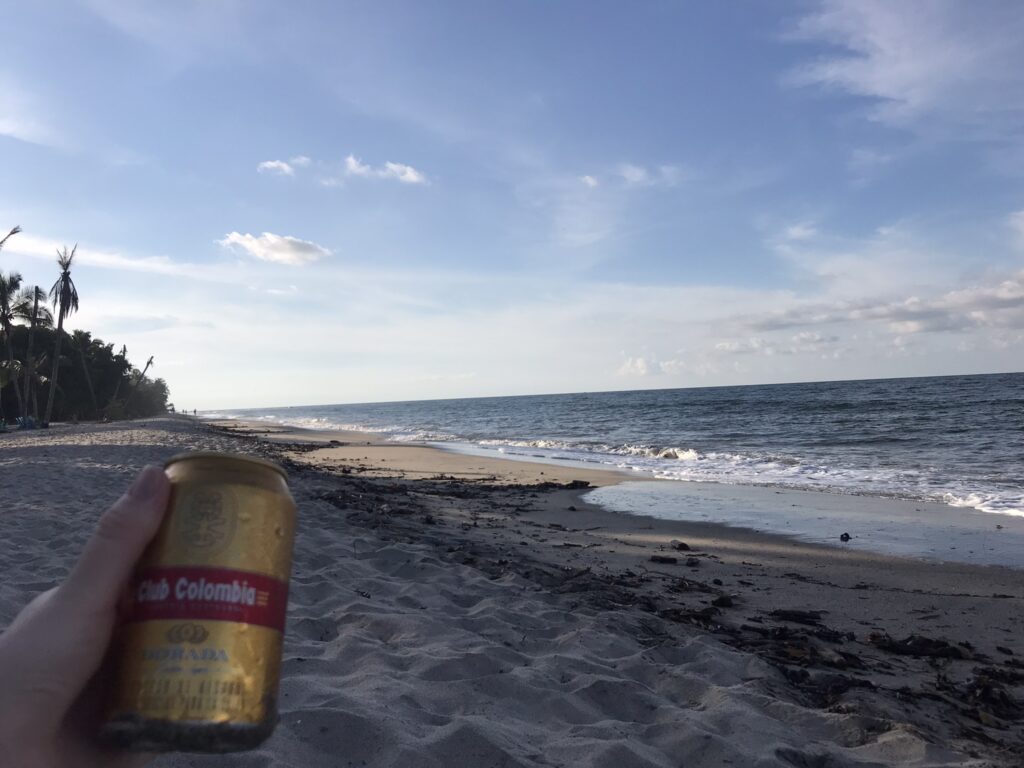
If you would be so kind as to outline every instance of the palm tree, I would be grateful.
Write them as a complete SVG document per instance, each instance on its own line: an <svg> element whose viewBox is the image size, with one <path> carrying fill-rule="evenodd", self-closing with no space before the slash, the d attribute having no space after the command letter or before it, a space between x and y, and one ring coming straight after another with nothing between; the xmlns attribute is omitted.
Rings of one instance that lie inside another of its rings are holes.
<svg viewBox="0 0 1024 768"><path fill-rule="evenodd" d="M16 272L12 272L5 276L0 272L0 329L4 333L7 361L7 370L13 382L19 415L23 410L21 390L15 368L15 363L13 353L13 344L12 323L19 316L21 307L18 294L22 281L22 276Z"/></svg>
<svg viewBox="0 0 1024 768"><path fill-rule="evenodd" d="M127 360L127 352L126 345L122 345L120 352L113 358L115 363L118 364L122 371L131 372L131 367ZM106 407L108 412L116 402L122 382L126 374L123 372L119 376L116 383L114 391L110 398Z"/></svg>
<svg viewBox="0 0 1024 768"><path fill-rule="evenodd" d="M124 406L126 408L131 401L139 385L145 377L146 373L153 363L155 357L151 356L147 361L145 368L140 373L128 395L126 398Z"/></svg>
<svg viewBox="0 0 1024 768"><path fill-rule="evenodd" d="M90 397L94 419L99 411L94 388L93 380L86 362L85 355L86 350L92 346L93 341L89 332L79 330L75 330L72 334L72 342L74 347L78 353L83 375L85 379Z"/></svg>
<svg viewBox="0 0 1024 768"><path fill-rule="evenodd" d="M20 364L15 361L0 363L0 431L3 431L4 422L6 421L2 403L2 390L9 384L14 383L17 389L18 383L18 377L21 372Z"/></svg>
<svg viewBox="0 0 1024 768"><path fill-rule="evenodd" d="M2 249L4 245L10 237L14 236L22 231L20 226L15 226L9 233L0 240L0 249Z"/></svg>
<svg viewBox="0 0 1024 768"><path fill-rule="evenodd" d="M47 326L52 324L52 316L45 306L46 294L39 286L33 286L23 289L19 297L19 309L17 313L19 319L29 323L29 332L25 362L23 366L24 376L22 411L22 419L27 418L30 392L32 392L31 383L39 379L38 375L33 377L36 365L32 358L35 330L37 326ZM44 302L44 306L40 307L40 301ZM38 408L35 408L36 416L38 416Z"/></svg>
<svg viewBox="0 0 1024 768"><path fill-rule="evenodd" d="M39 414L38 393L46 386L52 383L50 379L41 372L49 368L49 359L47 353L43 352L39 357L32 360L30 364L23 365L22 368L31 385L31 394L32 416L39 423Z"/></svg>
<svg viewBox="0 0 1024 768"><path fill-rule="evenodd" d="M50 289L49 295L57 314L58 322L49 393L43 426L47 426L51 417L57 387L63 331L63 323L65 318L79 309L79 297L75 286L71 278L70 270L77 248L77 243L69 254L64 246L63 251L58 251L57 263L61 270L60 276Z"/></svg>

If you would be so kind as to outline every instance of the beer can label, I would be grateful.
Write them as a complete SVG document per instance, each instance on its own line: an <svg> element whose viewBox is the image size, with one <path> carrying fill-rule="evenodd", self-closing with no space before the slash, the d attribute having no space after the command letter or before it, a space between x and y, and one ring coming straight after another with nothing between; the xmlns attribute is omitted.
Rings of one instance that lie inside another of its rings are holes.
<svg viewBox="0 0 1024 768"><path fill-rule="evenodd" d="M261 574L230 569L192 566L152 568L143 570L137 576L135 589L125 621L129 622L163 620L224 621L257 625L283 632L284 628L287 598L287 584L277 579Z"/></svg>

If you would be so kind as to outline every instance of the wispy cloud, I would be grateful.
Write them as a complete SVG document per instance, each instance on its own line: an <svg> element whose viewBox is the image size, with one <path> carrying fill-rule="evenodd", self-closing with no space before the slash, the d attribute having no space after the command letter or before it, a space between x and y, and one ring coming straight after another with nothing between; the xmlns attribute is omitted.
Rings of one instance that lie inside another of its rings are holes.
<svg viewBox="0 0 1024 768"><path fill-rule="evenodd" d="M240 46L244 27L244 4L231 0L186 0L172 5L158 0L141 0L128 4L115 0L85 0L83 4L99 18L118 31L143 43L151 49L159 52L166 62L180 68L203 59L205 54L215 50L222 54L227 49Z"/></svg>
<svg viewBox="0 0 1024 768"><path fill-rule="evenodd" d="M206 265L194 264L176 261L164 256L155 256L143 257L126 255L115 251L97 249L84 246L77 248L75 264L84 266L168 275L197 277L210 276L210 268ZM57 250L66 245L61 241L33 236L24 233L11 241L5 249L5 254L20 255L38 259L55 260Z"/></svg>
<svg viewBox="0 0 1024 768"><path fill-rule="evenodd" d="M878 323L892 332L904 335L931 332L956 332L984 328L1024 328L1024 270L1017 273L964 288L923 297L912 296L892 301L866 299L838 303L810 302L747 320L750 328L764 331L804 327L816 327L847 323Z"/></svg>
<svg viewBox="0 0 1024 768"><path fill-rule="evenodd" d="M620 217L623 191L610 185L589 184L577 176L540 173L530 176L515 188L516 195L524 209L538 216L538 220L530 220L529 229L532 237L538 231L548 231L550 239L545 245L578 252L582 249L589 251L589 246L594 246L613 235ZM562 250L563 257L568 255Z"/></svg>
<svg viewBox="0 0 1024 768"><path fill-rule="evenodd" d="M720 341L714 344L714 351L728 355L762 355L766 356L810 354L818 355L828 351L841 340L838 335L826 335L813 331L802 331L786 338L771 340L758 336Z"/></svg>
<svg viewBox="0 0 1024 768"><path fill-rule="evenodd" d="M888 153L864 147L854 149L851 153L847 163L847 167L855 184L863 185L869 182L894 160L893 155Z"/></svg>
<svg viewBox="0 0 1024 768"><path fill-rule="evenodd" d="M580 181L586 186L593 189L599 186L598 180L594 177L590 175L585 175L580 177Z"/></svg>
<svg viewBox="0 0 1024 768"><path fill-rule="evenodd" d="M893 3L886 0L826 0L799 21L792 37L796 40L826 43L839 51L819 57L790 73L791 84L823 86L873 100L870 115L877 120L932 135L1019 142L1024 119L1024 14L1017 3L967 3L939 0L925 4Z"/></svg>
<svg viewBox="0 0 1024 768"><path fill-rule="evenodd" d="M675 186L682 180L682 171L675 165L661 165L655 168L651 168L630 163L621 163L616 170L616 174L627 187Z"/></svg>
<svg viewBox="0 0 1024 768"><path fill-rule="evenodd" d="M96 322L100 323L107 333L114 332L130 332L134 334L145 334L175 328L200 328L211 329L215 327L212 322L190 318L185 318L169 314L159 315L141 315L127 314L105 315L101 314L96 316Z"/></svg>
<svg viewBox="0 0 1024 768"><path fill-rule="evenodd" d="M225 248L236 247L256 258L263 261L296 266L312 262L331 254L330 250L311 241L303 240L294 237L277 235L266 231L259 236L231 232L217 242Z"/></svg>
<svg viewBox="0 0 1024 768"><path fill-rule="evenodd" d="M817 231L815 227L808 223L798 223L787 226L783 231L784 240L801 242L810 240L817 235Z"/></svg>
<svg viewBox="0 0 1024 768"><path fill-rule="evenodd" d="M782 227L777 234L767 239L766 244L792 268L795 277L806 283L813 282L816 288L831 300L842 301L864 296L889 297L901 290L918 291L951 284L965 267L963 255L936 242L903 223L880 227L866 236L848 236L820 230L805 221Z"/></svg>
<svg viewBox="0 0 1024 768"><path fill-rule="evenodd" d="M392 179L407 184L424 184L428 182L425 175L410 165L387 161L383 166L375 167L363 163L355 156L351 154L345 158L345 175L366 178Z"/></svg>
<svg viewBox="0 0 1024 768"><path fill-rule="evenodd" d="M45 118L37 97L31 93L14 77L7 73L0 72L0 93L4 94L0 100L0 136L5 136L29 143L47 146L63 146L66 142L54 126Z"/></svg>
<svg viewBox="0 0 1024 768"><path fill-rule="evenodd" d="M1007 222L1013 233L1018 246L1024 249L1024 209L1010 214L1007 218Z"/></svg>

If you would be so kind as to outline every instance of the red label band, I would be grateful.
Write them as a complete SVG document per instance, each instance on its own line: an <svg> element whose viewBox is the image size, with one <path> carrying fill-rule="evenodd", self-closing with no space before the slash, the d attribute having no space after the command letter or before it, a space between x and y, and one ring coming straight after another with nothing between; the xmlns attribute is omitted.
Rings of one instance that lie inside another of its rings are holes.
<svg viewBox="0 0 1024 768"><path fill-rule="evenodd" d="M129 604L125 622L160 620L215 620L258 625L284 632L288 585L284 582L264 574L228 569L201 567L166 567L146 569L138 573L133 581Z"/></svg>

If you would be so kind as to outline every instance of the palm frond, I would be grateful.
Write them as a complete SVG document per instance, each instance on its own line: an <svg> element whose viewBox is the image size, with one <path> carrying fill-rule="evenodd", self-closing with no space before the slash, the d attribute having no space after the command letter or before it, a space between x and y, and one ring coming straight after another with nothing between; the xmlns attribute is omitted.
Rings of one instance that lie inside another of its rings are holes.
<svg viewBox="0 0 1024 768"><path fill-rule="evenodd" d="M35 319L36 326L47 327L52 326L53 315L45 306L46 294L38 285L22 289L19 295L19 310L15 313L17 318L26 323L32 324L33 306L38 303Z"/></svg>
<svg viewBox="0 0 1024 768"><path fill-rule="evenodd" d="M2 239L0 239L0 250L9 238L21 232L20 226L16 226L10 230L10 232Z"/></svg>
<svg viewBox="0 0 1024 768"><path fill-rule="evenodd" d="M54 308L58 310L58 322L61 326L64 320L72 313L79 309L79 296L71 276L70 271L77 248L77 243L69 253L65 245L62 251L57 251L58 265L61 269L61 275L51 288L48 295L52 301Z"/></svg>
<svg viewBox="0 0 1024 768"><path fill-rule="evenodd" d="M13 318L10 317L12 309L16 302L23 278L19 272L12 272L5 275L0 272L0 316L6 317L8 322Z"/></svg>

